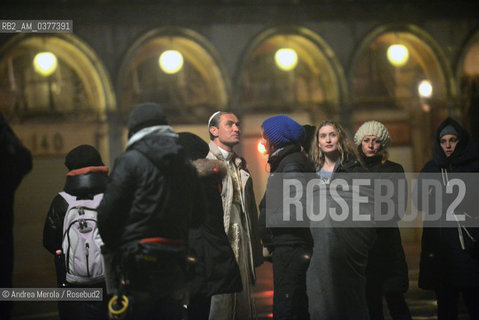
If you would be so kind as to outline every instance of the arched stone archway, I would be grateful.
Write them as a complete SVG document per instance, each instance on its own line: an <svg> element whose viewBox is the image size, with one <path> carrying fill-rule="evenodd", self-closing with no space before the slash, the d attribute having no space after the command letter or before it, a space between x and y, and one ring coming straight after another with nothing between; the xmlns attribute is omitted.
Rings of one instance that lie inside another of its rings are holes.
<svg viewBox="0 0 479 320"><path fill-rule="evenodd" d="M250 170L255 178L255 190L257 198L261 199L265 186L267 177L266 170L266 157L257 151L257 146L260 136L260 128L262 121L272 115L279 114L286 114L290 116L301 124L315 124L327 118L340 119L346 93L346 84L342 67L328 44L318 35L312 31L303 27L292 26L273 28L262 32L253 39L243 55L242 61L239 65L235 89L237 95L235 99L234 110L241 117L243 134L242 153L248 162ZM286 50L287 54L284 61L277 57L279 50ZM288 65L288 58L293 58L293 65Z"/></svg>
<svg viewBox="0 0 479 320"><path fill-rule="evenodd" d="M397 156L397 161L402 162L408 171L418 171L432 155L432 146L436 126L451 112L450 103L455 91L449 65L441 49L427 33L415 26L394 24L379 27L368 34L353 57L350 77L351 97L351 104L355 117L355 129L364 121L374 119L384 122L391 132L394 148L391 149L391 157ZM388 50L394 45L400 45L407 54L405 61L394 61L394 58L388 57ZM432 96L424 96L419 93L419 87L424 81L432 88Z"/></svg>
<svg viewBox="0 0 479 320"><path fill-rule="evenodd" d="M103 65L93 51L82 41L75 36L69 34L47 35L27 35L23 34L11 39L0 51L0 108L10 121L14 123L40 117L45 119L55 117L65 119L72 119L105 120L107 110L113 109L115 105L115 99L110 79ZM50 52L57 61L55 69L49 76L35 71L34 57L40 52Z"/></svg>
<svg viewBox="0 0 479 320"><path fill-rule="evenodd" d="M321 37L308 29L301 27L282 27L264 31L253 40L244 54L237 79L238 94L235 105L236 111L240 113L259 112L277 113L281 112L286 113L303 111L308 113L314 121L327 117L337 117L343 102L346 90L346 84L342 68L331 49ZM296 53L297 61L295 67L285 71L279 66L275 57L279 49L289 49Z"/></svg>
<svg viewBox="0 0 479 320"><path fill-rule="evenodd" d="M16 134L33 154L33 169L23 180L15 195L15 220L14 233L19 236L15 237L15 258L13 278L15 286L54 287L56 283L55 270L52 256L43 247L42 230L51 200L63 189L67 169L64 164L64 155L79 144L89 144L95 146L100 152L105 164L109 164L108 126L106 122L106 113L114 108L116 104L111 82L106 70L94 51L79 38L71 34L21 34L11 38L0 50L0 109ZM49 62L56 61L56 67L50 68L44 65L48 71L42 73L35 70L34 58L41 52L48 52ZM31 268L33 255L36 268Z"/></svg>
<svg viewBox="0 0 479 320"><path fill-rule="evenodd" d="M118 81L118 93L121 111L125 115L138 103L152 101L160 103L164 108L171 124L205 124L209 116L217 110L228 107L231 86L222 63L215 50L204 37L193 31L181 28L163 28L149 32L142 37L131 47L123 61ZM183 64L178 71L169 74L162 70L159 64L160 55L167 50L174 50L183 57Z"/></svg>

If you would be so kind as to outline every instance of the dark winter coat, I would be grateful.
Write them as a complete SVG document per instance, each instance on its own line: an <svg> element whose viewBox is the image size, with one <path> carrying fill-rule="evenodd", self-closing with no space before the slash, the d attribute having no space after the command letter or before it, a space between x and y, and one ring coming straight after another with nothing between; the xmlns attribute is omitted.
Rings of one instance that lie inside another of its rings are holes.
<svg viewBox="0 0 479 320"><path fill-rule="evenodd" d="M195 197L198 193L199 183L196 171L184 154L184 150L179 144L176 138L165 135L149 134L132 145L116 159L103 199L98 209L98 222L100 234L106 246L113 251L122 245L146 238L159 237L186 242L189 224L195 203Z"/></svg>
<svg viewBox="0 0 479 320"><path fill-rule="evenodd" d="M98 221L99 231L105 246L105 251L113 252L114 267L120 268L122 273L129 281L128 289L133 297L151 306L161 307L156 303L162 299L176 299L186 293L186 260L188 241L188 231L190 226L198 226L203 217L203 202L200 197L200 185L196 170L186 155L175 134L170 128L164 127L150 133L146 130L140 131L130 138L126 151L117 158L107 184L103 199L98 208ZM112 286L120 286L119 278L113 272L111 279ZM193 215L194 209L198 211Z"/></svg>
<svg viewBox="0 0 479 320"><path fill-rule="evenodd" d="M191 253L196 259L193 276L190 286L190 296L211 296L217 294L240 292L242 288L240 272L234 254L224 230L223 217L223 210L221 196L221 182L227 170L223 162L218 160L202 159L198 159L193 162L199 173L204 198L206 202L204 220L200 227L191 230L189 240Z"/></svg>
<svg viewBox="0 0 479 320"><path fill-rule="evenodd" d="M406 292L409 285L408 268L401 240L399 229L396 223L396 227L390 228L376 228L377 239L372 248L369 255L368 265L366 270L368 282L377 282L381 283L384 292ZM365 157L363 161L366 168L371 172L400 174L404 177L404 169L400 164L390 161L382 162L381 156ZM397 175L391 178L396 179Z"/></svg>
<svg viewBox="0 0 479 320"><path fill-rule="evenodd" d="M13 131L5 121L0 112L0 202L0 221L1 219L0 229L1 245L10 241L3 241L3 237L11 237L13 229L13 215L14 193L25 175L31 171L32 167L32 157L30 151L24 147Z"/></svg>
<svg viewBox="0 0 479 320"><path fill-rule="evenodd" d="M376 239L375 229L363 227L357 228L352 227L346 228L339 227L323 228L317 228L312 225L311 232L314 243L313 253L307 275L308 294L311 319L339 320L348 319L368 319L368 309L365 295L366 275L366 269L369 252ZM347 154L343 164L338 163L333 172L331 181L339 177L349 179L354 178L350 175L346 176L341 174L362 173L366 172L358 160L351 155Z"/></svg>
<svg viewBox="0 0 479 320"><path fill-rule="evenodd" d="M261 237L263 241L263 245L271 249L278 246L295 245L301 245L307 248L311 248L313 244L309 228L300 228L296 227L290 228L266 228L266 192L260 204L260 209L259 228ZM271 175L278 174L286 175L290 174L297 179L304 180L305 176L301 173L314 173L314 167L305 154L301 151L301 147L297 145L288 145L275 153L269 157L268 161L270 168ZM282 216L282 213L275 213L270 213ZM273 181L270 176L269 182ZM296 216L293 212L292 216Z"/></svg>
<svg viewBox="0 0 479 320"><path fill-rule="evenodd" d="M23 178L32 168L32 157L30 152L21 143L0 113L0 213L0 248L2 259L0 266L0 287L7 288L12 287L12 278L14 258L13 237L14 205L14 196L16 190ZM0 318L9 318L13 307L13 302L4 301L0 303Z"/></svg>
<svg viewBox="0 0 479 320"><path fill-rule="evenodd" d="M444 286L475 287L479 286L479 248L477 242L473 243L467 236L464 237L466 244L466 251L461 248L457 227L427 227L423 228L419 281L419 287L426 289L436 289ZM440 124L436 132L433 160L429 161L421 171L419 182L426 173L441 173L441 178L437 177L442 187L441 196L443 203L443 208L447 208L455 198L445 193L444 182L442 178L447 177L446 181L452 179L455 173L468 172L475 173L479 172L479 150L477 145L462 126L452 119L448 118ZM439 135L442 129L448 125L452 125L457 132L459 140L453 153L448 158L441 147ZM478 228L468 228L469 232L477 238L479 234Z"/></svg>

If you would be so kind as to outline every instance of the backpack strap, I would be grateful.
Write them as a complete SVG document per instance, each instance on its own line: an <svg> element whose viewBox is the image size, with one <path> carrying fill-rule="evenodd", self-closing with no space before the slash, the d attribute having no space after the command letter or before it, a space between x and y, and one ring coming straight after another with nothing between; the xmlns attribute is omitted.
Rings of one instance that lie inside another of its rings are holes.
<svg viewBox="0 0 479 320"><path fill-rule="evenodd" d="M58 193L60 194L59 195L63 197L68 204L68 208L72 207L73 204L76 200L76 196L74 196L70 194L63 191Z"/></svg>
<svg viewBox="0 0 479 320"><path fill-rule="evenodd" d="M67 202L68 204L68 208L70 208L74 206L82 206L92 208L97 208L103 198L103 193L96 194L93 199L85 199L77 200L77 197L63 191L58 193L60 194L59 195L63 197Z"/></svg>

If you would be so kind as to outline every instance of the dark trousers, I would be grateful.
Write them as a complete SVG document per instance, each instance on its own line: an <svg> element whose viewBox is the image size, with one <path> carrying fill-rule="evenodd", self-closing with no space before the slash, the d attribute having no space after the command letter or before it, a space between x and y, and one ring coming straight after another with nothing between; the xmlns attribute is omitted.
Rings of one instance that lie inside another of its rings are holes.
<svg viewBox="0 0 479 320"><path fill-rule="evenodd" d="M130 301L127 319L136 320L164 319L169 320L183 319L185 310L182 305L186 303L185 267L181 256L174 253L159 251L154 251L145 245L144 251L132 254L126 254L127 264L127 276L129 283L127 290L127 295Z"/></svg>
<svg viewBox="0 0 479 320"><path fill-rule="evenodd" d="M130 306L128 312L127 320L152 320L156 319L160 320L180 320L184 318L183 299L176 299L173 297L162 297L145 292L140 292L132 291L129 296L130 302Z"/></svg>
<svg viewBox="0 0 479 320"><path fill-rule="evenodd" d="M58 301L59 315L60 319L65 320L108 320L108 302L105 297L105 301Z"/></svg>
<svg viewBox="0 0 479 320"><path fill-rule="evenodd" d="M367 298L369 315L371 320L384 320L383 301L383 297L384 295L392 320L411 320L412 318L404 297L401 292L388 292L383 295L382 291L380 287L375 290L368 285L367 292Z"/></svg>
<svg viewBox="0 0 479 320"><path fill-rule="evenodd" d="M61 320L108 320L108 306L109 298L106 292L106 287L105 283L100 283L95 285L78 285L68 284L63 288L91 288L89 289L97 288L101 288L103 293L103 297L102 301L59 301L58 304L59 316Z"/></svg>
<svg viewBox="0 0 479 320"><path fill-rule="evenodd" d="M310 258L312 253L312 249L307 249L300 246L282 246L274 248L272 261L273 265L274 292L273 301L273 318L279 320L286 319L290 320L295 319L300 320L309 319L308 302L308 298L306 292L306 272L310 262Z"/></svg>
<svg viewBox="0 0 479 320"><path fill-rule="evenodd" d="M0 288L11 288L12 286L13 260L14 262L13 243L13 235L11 231L6 229L6 226L2 226L0 233L0 251L2 255L2 261L0 264ZM10 320L13 308L13 301L2 301L0 304L0 320Z"/></svg>
<svg viewBox="0 0 479 320"><path fill-rule="evenodd" d="M392 291L384 292L383 285L384 287L384 279L380 276L376 277L372 274L368 274L366 285L366 296L369 314L371 320L384 320L383 301L383 297L385 298L392 320L411 320L412 318L404 297L403 293L399 291Z"/></svg>
<svg viewBox="0 0 479 320"><path fill-rule="evenodd" d="M190 297L188 309L188 320L208 320L210 311L211 303L211 297L204 296L198 295Z"/></svg>
<svg viewBox="0 0 479 320"><path fill-rule="evenodd" d="M458 304L459 294L462 293L463 299L469 314L471 320L479 320L479 287L464 288L448 286L444 288L439 290L436 290L438 306L438 320L453 320L457 319L458 315Z"/></svg>

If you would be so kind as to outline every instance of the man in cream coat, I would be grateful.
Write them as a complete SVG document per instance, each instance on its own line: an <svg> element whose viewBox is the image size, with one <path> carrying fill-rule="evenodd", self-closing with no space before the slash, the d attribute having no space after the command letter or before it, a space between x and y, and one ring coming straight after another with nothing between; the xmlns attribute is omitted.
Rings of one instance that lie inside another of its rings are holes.
<svg viewBox="0 0 479 320"><path fill-rule="evenodd" d="M243 291L237 293L212 296L211 304L210 319L256 319L255 305L252 295L252 289L255 282L255 268L262 264L262 251L257 231L258 218L256 202L254 196L252 179L247 169L245 160L240 157L233 151L233 147L240 142L240 131L238 118L232 113L218 111L210 117L208 124L211 141L209 145L210 151L207 158L224 161L228 169L228 173L223 180L221 194L224 213L224 228L234 252L240 269L243 287Z"/></svg>

